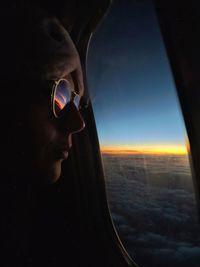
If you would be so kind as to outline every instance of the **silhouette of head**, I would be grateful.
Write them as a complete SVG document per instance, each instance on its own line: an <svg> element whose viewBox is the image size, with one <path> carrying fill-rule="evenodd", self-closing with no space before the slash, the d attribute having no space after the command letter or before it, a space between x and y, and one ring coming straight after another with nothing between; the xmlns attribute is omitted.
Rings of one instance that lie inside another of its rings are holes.
<svg viewBox="0 0 200 267"><path fill-rule="evenodd" d="M84 91L82 72L78 53L67 31L56 18L49 15L46 12L34 5L21 5L17 4L4 10L4 14L1 20L1 32L3 37L1 45L1 72L0 76L4 101L2 107L4 127L3 142L4 159L3 164L8 171L25 173L30 172L33 182L50 183L54 183L60 177L61 171L61 165L63 160L67 159L72 143L72 135L80 131L84 128L84 122L79 111L78 103L83 95ZM16 159L16 166L10 170L8 162L11 157Z"/></svg>

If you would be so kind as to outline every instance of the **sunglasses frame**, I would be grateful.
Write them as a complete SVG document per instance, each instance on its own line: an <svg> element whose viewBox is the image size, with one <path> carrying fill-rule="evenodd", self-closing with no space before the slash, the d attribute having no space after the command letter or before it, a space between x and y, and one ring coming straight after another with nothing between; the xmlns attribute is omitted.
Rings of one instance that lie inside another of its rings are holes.
<svg viewBox="0 0 200 267"><path fill-rule="evenodd" d="M61 117L57 115L55 109L55 96L56 90L58 86L61 81L65 81L66 82L70 85L70 83L67 79L61 78L59 79L52 82L54 82L51 95L51 103L52 111L55 117L55 118L59 118ZM73 102L77 109L78 110L81 108L75 104L74 100L77 95L80 99L79 100L79 104L80 106L80 102L81 98L78 93L77 94L74 90L70 90L71 94L70 100L69 100L61 111L62 114L62 112L70 102ZM70 86L69 87L70 89Z"/></svg>

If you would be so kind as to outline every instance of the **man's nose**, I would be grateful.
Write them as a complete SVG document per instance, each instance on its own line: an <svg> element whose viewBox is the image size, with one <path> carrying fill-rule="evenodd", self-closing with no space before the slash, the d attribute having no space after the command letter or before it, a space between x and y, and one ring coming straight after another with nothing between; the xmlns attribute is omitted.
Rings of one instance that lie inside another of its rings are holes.
<svg viewBox="0 0 200 267"><path fill-rule="evenodd" d="M85 125L85 123L79 111L73 102L70 102L68 105L67 109L64 113L60 119L60 129L61 129L63 133L68 133L72 134L77 133L84 129Z"/></svg>

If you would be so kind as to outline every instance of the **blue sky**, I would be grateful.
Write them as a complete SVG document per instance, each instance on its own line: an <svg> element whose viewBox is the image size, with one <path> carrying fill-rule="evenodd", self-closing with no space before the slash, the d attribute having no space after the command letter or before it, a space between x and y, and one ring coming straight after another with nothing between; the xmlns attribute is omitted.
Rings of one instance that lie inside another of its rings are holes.
<svg viewBox="0 0 200 267"><path fill-rule="evenodd" d="M176 92L170 68L154 10L150 0L145 0L137 1L135 0L115 0L108 15L92 38L89 51L87 68L88 74L88 82L95 115L100 142L103 145L133 145L180 144L184 146L185 130Z"/></svg>

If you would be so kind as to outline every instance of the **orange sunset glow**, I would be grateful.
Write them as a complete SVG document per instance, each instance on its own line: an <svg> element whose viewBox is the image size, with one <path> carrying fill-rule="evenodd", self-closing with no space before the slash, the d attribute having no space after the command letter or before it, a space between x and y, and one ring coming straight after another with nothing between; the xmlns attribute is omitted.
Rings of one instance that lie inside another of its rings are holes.
<svg viewBox="0 0 200 267"><path fill-rule="evenodd" d="M111 154L168 154L185 155L188 153L187 149L185 146L177 145L158 145L152 146L154 145L148 146L122 146L118 145L120 146L101 146L101 151L102 153Z"/></svg>

